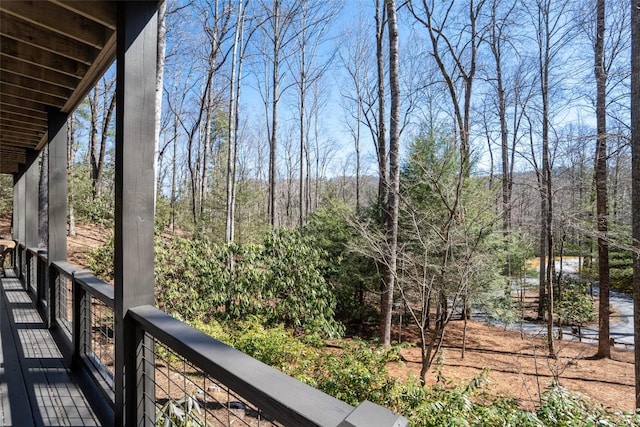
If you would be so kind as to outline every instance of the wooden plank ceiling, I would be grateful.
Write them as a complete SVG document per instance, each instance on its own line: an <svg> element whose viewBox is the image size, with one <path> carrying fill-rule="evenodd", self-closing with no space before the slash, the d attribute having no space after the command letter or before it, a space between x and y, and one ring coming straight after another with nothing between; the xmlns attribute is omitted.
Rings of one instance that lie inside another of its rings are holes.
<svg viewBox="0 0 640 427"><path fill-rule="evenodd" d="M47 142L47 110L58 109L68 113L72 112L112 62L115 56L116 1L71 1L65 0L31 1L0 0L0 173L14 173L19 171L19 166L27 161L29 150L41 150Z"/></svg>

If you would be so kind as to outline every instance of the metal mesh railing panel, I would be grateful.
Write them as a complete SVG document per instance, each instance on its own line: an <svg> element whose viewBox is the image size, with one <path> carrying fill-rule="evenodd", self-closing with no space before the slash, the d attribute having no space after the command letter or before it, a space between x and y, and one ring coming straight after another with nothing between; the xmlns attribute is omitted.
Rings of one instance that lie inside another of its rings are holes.
<svg viewBox="0 0 640 427"><path fill-rule="evenodd" d="M73 301L72 288L72 278L66 274L59 272L56 277L54 294L55 296L55 310L56 322L61 328L70 340L72 339L72 312L73 314L72 305Z"/></svg>
<svg viewBox="0 0 640 427"><path fill-rule="evenodd" d="M155 352L155 372L152 378L145 372L144 380L152 382L155 393L156 414L146 414L146 422L165 426L168 419L178 425L203 426L281 426L276 421L233 391L150 335L146 333L145 346L146 354Z"/></svg>
<svg viewBox="0 0 640 427"><path fill-rule="evenodd" d="M81 331L80 343L82 343L80 351L89 360L103 385L113 392L114 388L114 360L115 356L114 349L114 311L100 300L89 295L89 300L82 305L80 319L82 325L87 325Z"/></svg>

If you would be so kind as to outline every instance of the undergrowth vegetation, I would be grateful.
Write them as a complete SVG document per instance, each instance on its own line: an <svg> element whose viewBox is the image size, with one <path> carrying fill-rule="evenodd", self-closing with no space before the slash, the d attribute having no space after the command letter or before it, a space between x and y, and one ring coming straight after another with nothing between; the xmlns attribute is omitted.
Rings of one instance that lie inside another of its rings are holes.
<svg viewBox="0 0 640 427"><path fill-rule="evenodd" d="M376 342L356 339L326 340L342 337L346 325L367 323L377 315L366 297L379 279L374 261L348 248L360 237L346 221L342 205L333 205L315 215L303 230L276 229L268 232L252 243L219 243L204 235L195 235L188 238L157 236L155 248L156 302L161 309L204 332L273 367L354 406L367 399L404 415L416 426L609 426L640 425L640 415L607 412L600 406L555 384L550 384L534 411L523 410L517 398L492 394L488 370L466 382L454 382L445 378L441 370L445 354L441 352L434 366L437 384L422 386L419 377L400 380L388 372L390 362L401 363L399 345L387 349ZM558 311L564 322L581 325L590 320L593 313L592 301L578 283L567 283ZM89 267L106 281L112 277L113 243L112 239L89 257ZM506 322L516 314L508 287L497 293L485 309ZM183 410L181 406L167 407L167 412Z"/></svg>
<svg viewBox="0 0 640 427"><path fill-rule="evenodd" d="M399 347L385 348L374 343L358 340L332 342L327 346L324 342L306 337L294 337L293 333L282 325L267 329L254 319L232 324L228 323L193 321L193 326L253 357L352 405L368 400L387 407L407 417L413 426L515 426L533 427L554 426L625 426L640 425L640 414L620 413L609 413L597 404L556 384L549 384L536 411L522 410L515 398L491 394L488 369L467 382L454 382L447 379L440 370L444 355L436 365L437 384L422 387L417 377L402 381L391 375L387 369L389 362L400 362Z"/></svg>

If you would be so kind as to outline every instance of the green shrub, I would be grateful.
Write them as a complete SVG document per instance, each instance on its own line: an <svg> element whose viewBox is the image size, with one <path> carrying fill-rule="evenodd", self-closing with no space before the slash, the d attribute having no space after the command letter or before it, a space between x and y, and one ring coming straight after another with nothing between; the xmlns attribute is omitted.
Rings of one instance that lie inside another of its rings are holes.
<svg viewBox="0 0 640 427"><path fill-rule="evenodd" d="M398 358L398 348L387 348L360 341L356 341L344 345L342 349L335 352L324 353L314 374L317 388L352 405L357 405L364 400L367 400L387 406L392 400L392 393L395 388L397 380L387 372L387 363Z"/></svg>

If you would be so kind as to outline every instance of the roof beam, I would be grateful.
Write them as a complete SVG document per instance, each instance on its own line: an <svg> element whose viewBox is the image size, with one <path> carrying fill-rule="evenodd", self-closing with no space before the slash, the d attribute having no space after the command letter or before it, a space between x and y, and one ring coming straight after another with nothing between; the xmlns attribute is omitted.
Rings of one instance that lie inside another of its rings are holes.
<svg viewBox="0 0 640 427"><path fill-rule="evenodd" d="M35 101L27 100L7 94L1 94L2 103L7 106L16 107L23 109L41 113L46 112L48 105L41 103Z"/></svg>
<svg viewBox="0 0 640 427"><path fill-rule="evenodd" d="M6 130L6 132L19 132L25 135L32 137L38 137L48 129L44 128L40 128L21 124L11 123L13 122L0 121L0 134L4 134Z"/></svg>
<svg viewBox="0 0 640 427"><path fill-rule="evenodd" d="M22 88L5 83L0 83L0 97L8 95L25 100L37 102L47 106L58 107L62 106L65 100L64 99L46 94L42 94L25 88Z"/></svg>
<svg viewBox="0 0 640 427"><path fill-rule="evenodd" d="M46 129L47 123L39 118L32 116L28 116L6 112L0 112L0 123L12 123L15 125L29 125L35 127L41 127Z"/></svg>
<svg viewBox="0 0 640 427"><path fill-rule="evenodd" d="M74 89L78 84L80 79L42 67L40 64L34 64L22 61L0 53L0 71L8 71L23 76L61 86L68 89Z"/></svg>
<svg viewBox="0 0 640 427"><path fill-rule="evenodd" d="M114 2L98 1L87 2L86 0L77 1L61 0L51 0L51 2L85 17L95 22L97 22L115 31L116 27L116 8Z"/></svg>
<svg viewBox="0 0 640 427"><path fill-rule="evenodd" d="M0 76L0 81L11 85L20 87L40 93L58 97L66 100L72 94L71 90L60 86L54 85L27 77L15 74L5 69Z"/></svg>
<svg viewBox="0 0 640 427"><path fill-rule="evenodd" d="M9 38L5 36L0 36L0 43L3 53L8 56L28 63L43 67L78 78L81 78L87 71L89 67L85 64L34 46L25 43L21 41Z"/></svg>
<svg viewBox="0 0 640 427"><path fill-rule="evenodd" d="M0 116L4 117L7 114L21 116L34 123L38 122L39 123L46 122L47 113L43 111L35 111L24 109L18 107L6 108L1 101L0 106Z"/></svg>
<svg viewBox="0 0 640 427"><path fill-rule="evenodd" d="M37 140L36 138L35 142L33 138L20 137L16 137L10 134L2 134L2 139L3 143L15 146L27 148L32 148Z"/></svg>
<svg viewBox="0 0 640 427"><path fill-rule="evenodd" d="M26 43L49 51L86 64L90 65L96 56L98 50L90 46L83 44L79 44L72 39L52 32L28 22L23 21L2 11L8 4L19 3L3 1L0 4L0 34L1 34L13 39L20 40Z"/></svg>
<svg viewBox="0 0 640 427"><path fill-rule="evenodd" d="M0 10L25 20L41 28L46 29L88 45L98 49L103 47L108 36L105 29L102 25L50 2L38 1L5 1L0 3Z"/></svg>

